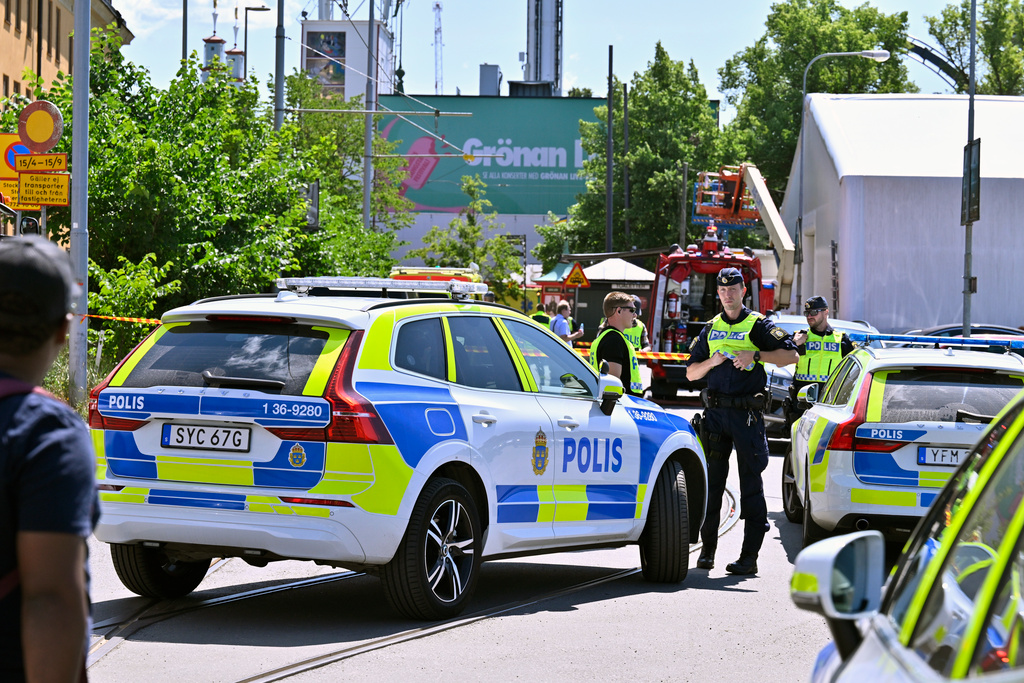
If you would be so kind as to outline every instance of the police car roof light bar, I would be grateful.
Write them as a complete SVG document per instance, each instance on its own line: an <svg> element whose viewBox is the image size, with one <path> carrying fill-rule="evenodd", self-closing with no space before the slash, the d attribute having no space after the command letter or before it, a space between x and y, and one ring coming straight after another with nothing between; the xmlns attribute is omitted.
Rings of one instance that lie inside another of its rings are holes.
<svg viewBox="0 0 1024 683"><path fill-rule="evenodd" d="M463 298L475 294L485 294L488 290L487 284L452 280L447 282L424 280L403 280L387 278L333 277L303 277L301 278L281 278L277 280L278 288L299 292L318 287L338 289L366 289L410 291L442 291L450 293L455 298Z"/></svg>
<svg viewBox="0 0 1024 683"><path fill-rule="evenodd" d="M990 339L982 337L970 337L966 338L956 337L922 336L886 334L869 334L849 332L848 337L855 342L868 343L872 341L887 341L908 344L922 344L948 347L965 346L1005 347L1011 349L1024 349L1024 339Z"/></svg>

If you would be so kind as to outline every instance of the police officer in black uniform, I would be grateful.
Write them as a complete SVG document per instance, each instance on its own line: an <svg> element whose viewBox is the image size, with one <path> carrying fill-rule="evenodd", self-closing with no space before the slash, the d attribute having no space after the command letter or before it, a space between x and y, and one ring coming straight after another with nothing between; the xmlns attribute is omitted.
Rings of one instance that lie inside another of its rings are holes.
<svg viewBox="0 0 1024 683"><path fill-rule="evenodd" d="M701 531L703 548L696 565L700 569L712 569L717 545L722 501L728 473L730 453L735 446L739 471L741 518L745 520L743 542L739 559L726 567L726 572L742 575L757 573L756 559L769 524L761 474L767 466L769 455L763 417L767 397L766 390L767 377L762 362L770 362L782 367L798 361L796 346L784 330L776 327L761 314L742 305L746 289L740 270L724 267L717 276L717 291L724 311L708 322L691 345L687 379L692 382L706 377L708 386L703 396L705 409L700 431L707 458L708 474L708 497L705 521Z"/></svg>

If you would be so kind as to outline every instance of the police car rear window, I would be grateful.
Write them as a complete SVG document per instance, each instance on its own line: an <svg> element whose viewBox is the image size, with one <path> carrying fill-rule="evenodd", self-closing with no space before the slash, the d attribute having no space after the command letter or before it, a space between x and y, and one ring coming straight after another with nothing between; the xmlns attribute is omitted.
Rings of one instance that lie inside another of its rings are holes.
<svg viewBox="0 0 1024 683"><path fill-rule="evenodd" d="M163 386L203 387L211 385L202 373L218 378L239 378L238 387L250 387L267 393L300 395L328 339L328 332L301 325L245 322L193 322L185 325L169 327L163 335L139 361L124 382L123 387L136 388ZM228 382L220 386L236 386ZM257 381L247 385L244 380ZM267 381L261 386L258 381Z"/></svg>
<svg viewBox="0 0 1024 683"><path fill-rule="evenodd" d="M1021 378L993 372L936 368L917 368L912 370L891 371L877 374L875 380L884 380L880 422L938 421L947 422L989 422L1024 386Z"/></svg>

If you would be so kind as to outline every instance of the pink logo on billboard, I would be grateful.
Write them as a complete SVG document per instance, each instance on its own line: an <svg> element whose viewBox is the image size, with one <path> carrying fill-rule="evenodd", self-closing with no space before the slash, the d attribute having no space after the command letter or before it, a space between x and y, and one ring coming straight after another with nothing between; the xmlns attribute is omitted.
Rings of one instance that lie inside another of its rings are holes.
<svg viewBox="0 0 1024 683"><path fill-rule="evenodd" d="M402 183L400 195L404 197L409 190L421 190L429 181L431 175L439 163L440 158L424 155L434 155L439 153L436 147L436 140L428 136L422 136L412 142L405 154L405 164L403 168L407 174ZM440 207L425 205L413 200L414 210L458 213L464 206ZM382 133L382 137L387 140L391 129L400 119L396 118L386 125ZM443 144L442 150L451 149L448 144Z"/></svg>

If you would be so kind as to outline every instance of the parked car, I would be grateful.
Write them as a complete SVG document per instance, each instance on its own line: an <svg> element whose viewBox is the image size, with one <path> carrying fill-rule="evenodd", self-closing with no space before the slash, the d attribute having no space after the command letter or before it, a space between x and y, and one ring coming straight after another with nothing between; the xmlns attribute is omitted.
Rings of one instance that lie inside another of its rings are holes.
<svg viewBox="0 0 1024 683"><path fill-rule="evenodd" d="M485 284L340 278L282 279L278 295L217 297L165 312L161 325L92 392L89 407L102 509L95 537L109 544L115 569L124 586L143 596L166 599L188 594L201 583L213 557L237 557L257 567L288 558L380 573L386 597L401 614L437 620L459 614L471 597L483 559L636 543L644 576L655 582L680 582L687 576L689 543L696 542L706 506L706 466L701 446L688 421L640 398L624 395L619 379L600 374L556 336L511 308L458 297L486 292ZM393 292L435 290L451 299L389 298Z"/></svg>
<svg viewBox="0 0 1024 683"><path fill-rule="evenodd" d="M811 681L944 681L967 678L990 681L1021 681L1024 677L1024 498L1024 393L1020 393L985 429L914 530L885 587L884 538L878 531L871 530L823 540L804 549L797 557L790 588L794 605L824 615L834 639L821 651L813 667Z"/></svg>
<svg viewBox="0 0 1024 683"><path fill-rule="evenodd" d="M790 391L796 364L780 367L770 363L765 363L765 369L768 375L768 386L771 396L770 408L765 412L765 424L768 435L775 438L790 438L790 425L787 421L784 410L784 403L790 396ZM799 331L808 329L806 318L800 315L774 314L770 318L773 323L791 335ZM878 330L866 322L830 319L829 323L837 330L846 333L879 334ZM881 348L881 342L873 341L868 345L875 348Z"/></svg>
<svg viewBox="0 0 1024 683"><path fill-rule="evenodd" d="M906 537L989 423L1024 386L1024 358L955 349L915 348L858 349L842 361L818 399L816 384L800 389L812 403L794 426L791 448L785 456L782 480L784 510L789 520L802 524L805 546L829 534L876 528L892 538Z"/></svg>

